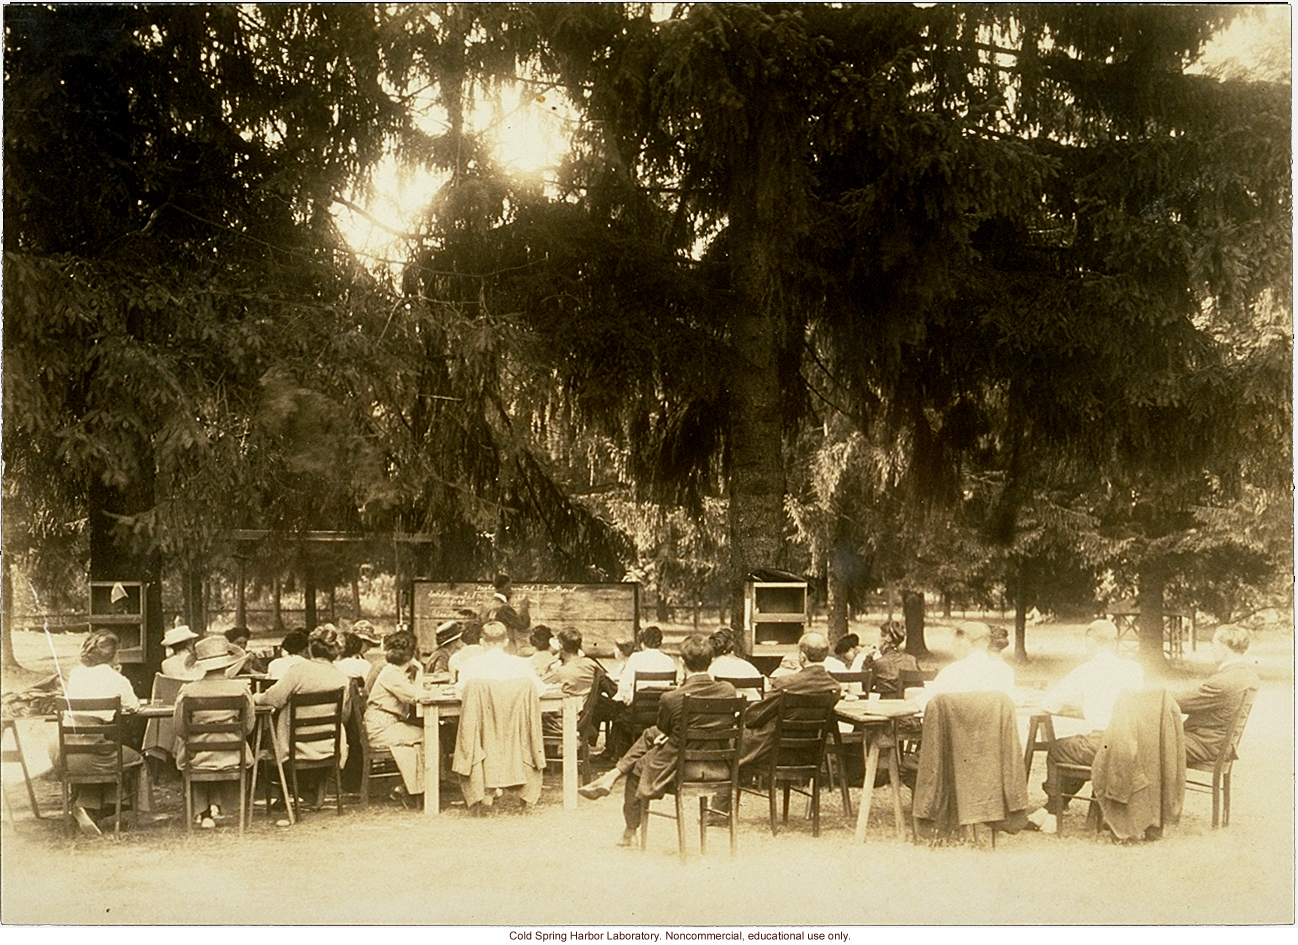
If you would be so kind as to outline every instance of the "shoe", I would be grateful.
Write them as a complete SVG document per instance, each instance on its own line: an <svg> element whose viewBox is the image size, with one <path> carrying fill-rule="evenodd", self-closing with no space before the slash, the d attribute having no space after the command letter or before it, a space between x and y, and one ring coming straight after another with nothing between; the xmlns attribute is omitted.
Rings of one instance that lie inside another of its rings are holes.
<svg viewBox="0 0 1298 945"><path fill-rule="evenodd" d="M637 835L635 831L625 831L615 846L622 847L631 847L635 845L637 839Z"/></svg>
<svg viewBox="0 0 1298 945"><path fill-rule="evenodd" d="M200 827L203 829L214 829L216 825L215 821L212 817L208 816L202 818L200 822Z"/></svg>
<svg viewBox="0 0 1298 945"><path fill-rule="evenodd" d="M89 836L93 836L98 837L102 836L102 831L84 807L78 805L74 810L74 817L82 834Z"/></svg>
<svg viewBox="0 0 1298 945"><path fill-rule="evenodd" d="M1044 817L1043 821L1039 826L1040 832L1048 834L1056 834L1058 829L1057 819L1056 815L1047 813Z"/></svg>
<svg viewBox="0 0 1298 945"><path fill-rule="evenodd" d="M578 793L583 797L593 800L597 800L609 795L612 790L601 781L595 781L578 788Z"/></svg>

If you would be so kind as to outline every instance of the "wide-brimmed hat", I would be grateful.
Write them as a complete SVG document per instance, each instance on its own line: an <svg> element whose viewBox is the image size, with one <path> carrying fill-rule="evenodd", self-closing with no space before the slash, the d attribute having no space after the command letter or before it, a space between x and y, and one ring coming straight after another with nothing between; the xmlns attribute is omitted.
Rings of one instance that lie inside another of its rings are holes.
<svg viewBox="0 0 1298 945"><path fill-rule="evenodd" d="M174 647L199 638L199 634L192 631L188 625L177 625L167 630L162 641L162 646Z"/></svg>
<svg viewBox="0 0 1298 945"><path fill-rule="evenodd" d="M195 668L200 669L205 673L226 668L242 661L245 657L236 652L231 644L222 636L207 636L200 639L195 647Z"/></svg>
<svg viewBox="0 0 1298 945"><path fill-rule="evenodd" d="M461 639L463 635L463 627L461 623L457 621L447 621L438 626L436 633L437 646L442 647Z"/></svg>
<svg viewBox="0 0 1298 945"><path fill-rule="evenodd" d="M381 641L372 623L367 620L362 619L354 622L348 631L360 639L371 645L379 645Z"/></svg>

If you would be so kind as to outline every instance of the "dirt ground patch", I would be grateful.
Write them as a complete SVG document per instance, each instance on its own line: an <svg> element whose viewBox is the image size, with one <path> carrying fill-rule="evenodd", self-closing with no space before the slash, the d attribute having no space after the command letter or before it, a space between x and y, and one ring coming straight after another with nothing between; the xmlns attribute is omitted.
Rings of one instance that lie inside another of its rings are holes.
<svg viewBox="0 0 1298 945"><path fill-rule="evenodd" d="M738 858L727 857L724 831L712 830L708 854L699 856L693 830L690 860L679 864L673 824L655 818L647 851L614 847L622 821L617 796L562 810L557 772L548 777L540 809L526 816L500 814L479 821L454 808L435 821L387 804L309 815L297 828L275 828L261 817L242 840L230 829L187 835L176 821L126 833L122 841L65 839L55 824L33 821L6 767L7 791L18 812L17 827L4 826L0 868L0 913L5 924L411 924L555 926L650 925L1123 924L1286 924L1294 921L1294 726L1293 637L1280 633L1262 636L1255 648L1266 681L1241 745L1230 828L1212 831L1210 797L1188 793L1182 822L1159 841L1122 847L1077 832L1062 839L1033 833L1002 837L996 849L916 846L894 838L886 788L877 794L868 844L858 846L833 794L827 797L821 838L802 819L775 838L767 831L764 799L744 798ZM1019 674L1072 657L1072 631L1059 627L1055 646L1040 632L1037 661ZM1030 798L1040 804L1044 760L1040 755L1030 781ZM1204 672L1206 655L1201 649L1188 670ZM58 795L54 782L42 781L45 799Z"/></svg>

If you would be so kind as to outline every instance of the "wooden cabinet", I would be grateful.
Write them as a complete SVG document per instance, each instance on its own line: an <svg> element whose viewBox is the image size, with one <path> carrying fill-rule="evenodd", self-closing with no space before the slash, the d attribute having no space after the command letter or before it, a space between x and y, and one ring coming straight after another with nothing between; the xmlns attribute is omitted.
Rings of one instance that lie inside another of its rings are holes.
<svg viewBox="0 0 1298 945"><path fill-rule="evenodd" d="M791 579L772 581L748 581L745 585L745 641L748 654L757 657L781 657L796 653L798 641L808 628L810 619L808 584L804 581Z"/></svg>
<svg viewBox="0 0 1298 945"><path fill-rule="evenodd" d="M142 664L145 660L145 634L147 607L146 584L139 582L91 581L90 588L89 622L92 630L104 630L114 632L119 637L118 661L123 664Z"/></svg>

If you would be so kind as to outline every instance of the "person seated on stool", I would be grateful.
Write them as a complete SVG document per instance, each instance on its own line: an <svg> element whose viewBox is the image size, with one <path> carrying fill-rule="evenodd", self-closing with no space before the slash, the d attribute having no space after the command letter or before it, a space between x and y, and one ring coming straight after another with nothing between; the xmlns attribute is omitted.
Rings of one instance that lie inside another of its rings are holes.
<svg viewBox="0 0 1298 945"><path fill-rule="evenodd" d="M1144 687L1144 671L1138 662L1117 655L1118 629L1114 623L1104 618L1090 622L1085 631L1085 643L1089 659L1075 668L1044 694L1041 707L1053 715L1069 707L1081 713L1080 732L1058 738L1060 729L1069 730L1069 721L1062 716L1055 723L1056 738L1048 751L1048 762L1055 764L1091 765L1101 744L1119 694L1125 691L1138 691ZM1057 783L1049 778L1042 786L1050 798L1060 793L1075 794L1085 782L1081 779L1063 778ZM1028 819L1044 832L1053 833L1057 828L1057 817L1044 807L1030 814Z"/></svg>
<svg viewBox="0 0 1298 945"><path fill-rule="evenodd" d="M184 771L186 760L184 704L187 699L214 696L243 696L246 701L246 711L244 716L245 738L255 727L255 705L246 679L233 679L226 676L226 670L243 662L244 656L223 635L200 638L195 647L195 666L205 674L199 679L184 685L177 693L173 718L175 737L173 750L177 769ZM239 810L239 783L235 781L204 782L196 781L191 784L196 822L204 829L214 828L223 811ZM238 769L239 753L233 750L196 750L192 763L193 768L206 771ZM191 720L197 724L216 724L234 722L238 717L235 709L197 711ZM194 743L213 740L228 741L229 735L198 735L193 736ZM245 764L250 767L254 760L251 747L245 753Z"/></svg>
<svg viewBox="0 0 1298 945"><path fill-rule="evenodd" d="M680 749L678 727L685 696L712 698L735 698L737 693L730 683L713 680L707 671L713 657L713 651L708 638L694 633L681 644L680 653L687 674L681 685L664 693L660 698L657 723L643 732L609 772L579 789L582 796L593 800L609 795L619 779L626 777L623 811L625 825L619 845L628 846L633 843L642 819L643 809L647 801L661 797L673 782Z"/></svg>
<svg viewBox="0 0 1298 945"><path fill-rule="evenodd" d="M1223 743L1229 736L1231 725L1246 690L1260 688L1260 679L1252 662L1245 655L1252 639L1247 628L1225 624L1218 628L1212 637L1212 651L1217 667L1213 674L1196 686L1174 692L1173 696L1185 718L1184 727L1187 765L1214 763Z"/></svg>

